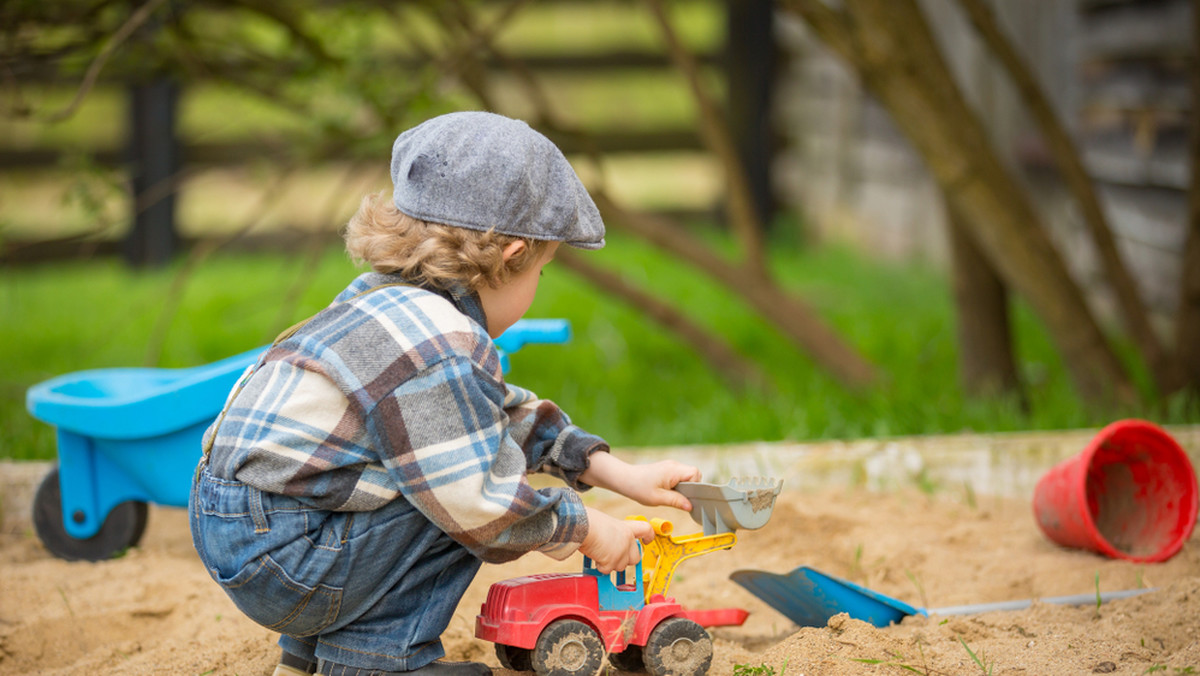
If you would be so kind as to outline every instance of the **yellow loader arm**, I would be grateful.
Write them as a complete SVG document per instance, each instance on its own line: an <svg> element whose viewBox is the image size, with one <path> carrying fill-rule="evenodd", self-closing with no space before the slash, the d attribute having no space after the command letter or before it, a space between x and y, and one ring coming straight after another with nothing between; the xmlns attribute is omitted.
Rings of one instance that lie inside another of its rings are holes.
<svg viewBox="0 0 1200 676"><path fill-rule="evenodd" d="M730 532L707 535L700 533L677 537L672 535L673 522L658 518L652 519L642 516L629 516L629 520L641 520L650 523L654 529L655 537L652 542L644 546L642 562L645 600L648 604L653 595L660 594L665 596L671 582L674 571L682 561L715 551L729 549L737 542L736 533Z"/></svg>

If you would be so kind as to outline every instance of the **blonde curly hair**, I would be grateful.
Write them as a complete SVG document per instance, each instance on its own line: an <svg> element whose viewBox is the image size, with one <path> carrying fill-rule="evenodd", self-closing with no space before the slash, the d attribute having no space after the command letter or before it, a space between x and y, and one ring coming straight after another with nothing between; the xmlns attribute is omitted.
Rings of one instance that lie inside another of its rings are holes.
<svg viewBox="0 0 1200 676"><path fill-rule="evenodd" d="M376 273L397 274L414 283L445 289L460 283L472 290L488 287L496 288L543 258L550 242L429 222L410 217L396 208L387 190L364 196L357 211L347 224L344 235L347 252L357 264L368 264ZM503 255L505 248L518 240L527 244L522 250L505 261Z"/></svg>

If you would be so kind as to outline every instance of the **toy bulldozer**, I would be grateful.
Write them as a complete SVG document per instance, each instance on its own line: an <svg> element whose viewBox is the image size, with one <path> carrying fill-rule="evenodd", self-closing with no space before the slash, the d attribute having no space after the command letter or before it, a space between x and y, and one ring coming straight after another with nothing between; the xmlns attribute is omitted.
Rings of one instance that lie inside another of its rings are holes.
<svg viewBox="0 0 1200 676"><path fill-rule="evenodd" d="M732 547L736 542L736 530L761 528L769 518L782 482L762 479L736 479L723 486L689 482L675 487L693 502L692 517L703 526L703 533L675 537L670 520L629 517L649 521L655 530L655 540L645 546L632 583L627 581L625 570L602 575L585 556L583 572L530 575L494 583L476 621L476 637L495 643L498 660L507 669L536 672L540 676L579 676L595 674L607 653L610 664L623 671L647 671L654 675L700 676L708 671L712 657L712 643L705 627L741 625L748 613L741 609L688 610L666 595L674 572L683 560Z"/></svg>

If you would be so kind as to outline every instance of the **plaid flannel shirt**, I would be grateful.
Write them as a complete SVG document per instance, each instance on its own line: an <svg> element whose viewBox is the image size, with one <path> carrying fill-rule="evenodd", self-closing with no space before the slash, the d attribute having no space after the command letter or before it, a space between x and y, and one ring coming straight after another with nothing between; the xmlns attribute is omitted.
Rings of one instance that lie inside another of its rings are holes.
<svg viewBox="0 0 1200 676"><path fill-rule="evenodd" d="M208 462L214 476L236 479L261 490L294 496L317 508L341 511L370 511L399 498L406 499L435 524L485 562L504 562L534 549L562 559L577 549L587 531L586 514L576 490L588 489L577 481L592 452L609 450L603 440L576 427L556 405L503 381L498 353L485 330L486 320L475 293L438 293L410 286L392 286L357 295L381 284L404 282L398 277L368 273L359 277L327 308L291 336L273 345L231 393L224 415L205 435L213 443ZM525 477L529 471L544 471L564 479L572 488L532 488Z"/></svg>

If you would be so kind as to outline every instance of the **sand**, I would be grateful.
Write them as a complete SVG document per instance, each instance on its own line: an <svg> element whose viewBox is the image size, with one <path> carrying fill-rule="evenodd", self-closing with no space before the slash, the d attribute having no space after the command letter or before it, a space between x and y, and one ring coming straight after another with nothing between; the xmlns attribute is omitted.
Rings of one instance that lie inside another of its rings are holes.
<svg viewBox="0 0 1200 676"><path fill-rule="evenodd" d="M1047 541L1034 524L1028 501L943 489L928 493L912 488L876 493L861 489L785 490L768 524L758 531L741 531L736 547L682 563L669 593L694 608L741 607L751 612L743 627L714 629L713 674L981 674L1200 673L1200 543L1194 534L1179 555L1162 564L1135 564L1059 547ZM10 504L25 497L8 482L0 546L0 674L270 674L277 658L276 635L244 619L206 574L191 548L186 513L178 509L153 506L144 541L121 558L99 563L57 561L39 544L26 515ZM950 617L912 617L882 630L840 615L823 627L801 629L729 579L731 571L749 568L783 573L799 565L813 566L924 608L1096 592L1142 588L1156 591L1099 606L1068 607L1037 603L1025 610ZM451 658L483 660L500 670L491 645L473 638L474 618L491 582L533 572L578 570L579 558L558 563L537 554L503 566L486 566L468 592L444 638ZM699 530L687 515L669 510L650 510L593 492L587 500L620 516L639 513L672 519L679 534ZM7 463L0 471L32 473L31 467Z"/></svg>

